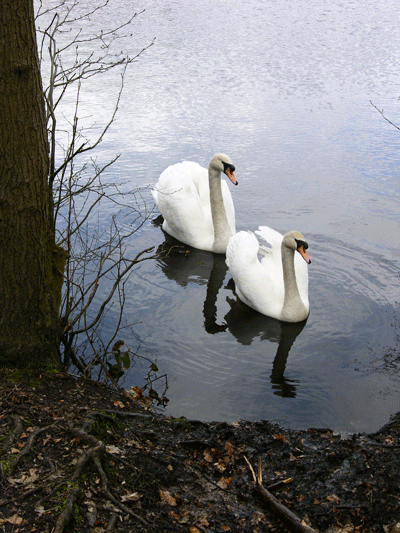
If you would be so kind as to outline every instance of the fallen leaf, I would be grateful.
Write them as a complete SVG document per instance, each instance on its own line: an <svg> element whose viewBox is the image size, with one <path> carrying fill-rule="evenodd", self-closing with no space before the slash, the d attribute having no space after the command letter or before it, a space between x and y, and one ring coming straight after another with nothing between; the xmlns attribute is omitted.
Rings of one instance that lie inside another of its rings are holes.
<svg viewBox="0 0 400 533"><path fill-rule="evenodd" d="M235 450L235 448L231 443L227 442L226 443L224 448L228 455L231 456L232 456Z"/></svg>
<svg viewBox="0 0 400 533"><path fill-rule="evenodd" d="M266 522L266 518L265 514L259 511L256 511L251 518L251 524L252 526L256 526L258 525Z"/></svg>
<svg viewBox="0 0 400 533"><path fill-rule="evenodd" d="M162 504L166 504L172 506L176 506L177 504L176 500L171 494L169 491L163 491L159 488L160 499L160 503Z"/></svg>
<svg viewBox="0 0 400 533"><path fill-rule="evenodd" d="M340 501L340 498L334 494L330 495L329 495L325 498L330 502L336 502L336 503Z"/></svg>
<svg viewBox="0 0 400 533"><path fill-rule="evenodd" d="M209 525L209 523L206 517L204 516L196 520L196 525L200 526L201 527L208 527Z"/></svg>
<svg viewBox="0 0 400 533"><path fill-rule="evenodd" d="M40 505L36 507L35 508L36 513L40 516L45 513L45 508L41 505Z"/></svg>
<svg viewBox="0 0 400 533"><path fill-rule="evenodd" d="M221 479L217 484L217 486L223 489L227 489L232 480L232 477L228 477L230 478L221 478Z"/></svg>
<svg viewBox="0 0 400 533"><path fill-rule="evenodd" d="M120 449L116 446L112 445L107 445L106 447L106 451L111 454L120 454L122 453Z"/></svg>
<svg viewBox="0 0 400 533"><path fill-rule="evenodd" d="M113 400L112 403L113 403L115 407L117 407L121 408L121 409L125 407L123 403L121 401Z"/></svg>
<svg viewBox="0 0 400 533"><path fill-rule="evenodd" d="M213 461L213 459L209 449L205 449L207 450L204 450L203 455L204 458L207 462L212 463Z"/></svg>
<svg viewBox="0 0 400 533"><path fill-rule="evenodd" d="M139 399L143 397L142 390L137 386L131 386L129 391L128 391L134 398Z"/></svg>
<svg viewBox="0 0 400 533"><path fill-rule="evenodd" d="M31 475L25 474L18 478L8 478L8 480L11 485L22 484L27 485L31 483L32 483L38 479L38 475L37 475L35 470L34 469L30 469L29 473Z"/></svg>
<svg viewBox="0 0 400 533"><path fill-rule="evenodd" d="M23 520L22 518L15 514L11 517L5 520L11 524L18 525L22 524Z"/></svg>
<svg viewBox="0 0 400 533"><path fill-rule="evenodd" d="M225 471L226 469L226 465L222 459L217 463L215 465L216 467L221 473Z"/></svg>
<svg viewBox="0 0 400 533"><path fill-rule="evenodd" d="M288 442L285 436L281 434L276 434L271 437L275 440L279 440L283 442Z"/></svg>

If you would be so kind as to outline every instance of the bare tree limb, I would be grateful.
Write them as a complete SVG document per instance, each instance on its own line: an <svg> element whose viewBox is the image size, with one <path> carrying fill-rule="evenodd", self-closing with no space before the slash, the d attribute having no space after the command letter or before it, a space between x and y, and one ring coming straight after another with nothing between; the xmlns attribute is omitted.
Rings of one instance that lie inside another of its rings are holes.
<svg viewBox="0 0 400 533"><path fill-rule="evenodd" d="M381 111L370 99L370 101L371 105L379 112L384 119L385 120L391 125L397 129L400 130L400 128L399 126L395 124L387 118L384 114L383 108Z"/></svg>

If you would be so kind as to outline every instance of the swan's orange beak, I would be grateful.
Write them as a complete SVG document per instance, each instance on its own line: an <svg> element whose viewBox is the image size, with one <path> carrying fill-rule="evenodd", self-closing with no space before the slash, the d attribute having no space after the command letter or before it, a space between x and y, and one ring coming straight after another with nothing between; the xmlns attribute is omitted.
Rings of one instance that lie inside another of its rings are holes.
<svg viewBox="0 0 400 533"><path fill-rule="evenodd" d="M234 185L238 185L238 183L233 173L229 167L228 166L224 172L230 180Z"/></svg>
<svg viewBox="0 0 400 533"><path fill-rule="evenodd" d="M303 258L307 263L308 264L312 263L303 245L297 249L297 250Z"/></svg>

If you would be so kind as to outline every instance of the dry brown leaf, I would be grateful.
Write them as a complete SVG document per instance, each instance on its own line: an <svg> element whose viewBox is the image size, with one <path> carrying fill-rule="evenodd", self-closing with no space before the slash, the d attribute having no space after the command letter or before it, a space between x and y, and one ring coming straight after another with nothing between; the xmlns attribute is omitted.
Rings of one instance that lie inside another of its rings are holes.
<svg viewBox="0 0 400 533"><path fill-rule="evenodd" d="M395 444L396 441L395 440L393 437L389 436L390 437L385 438L385 444L387 444L391 445Z"/></svg>
<svg viewBox="0 0 400 533"><path fill-rule="evenodd" d="M169 491L164 491L159 488L160 499L160 503L162 504L166 504L172 506L176 506L177 504L176 500L171 494Z"/></svg>
<svg viewBox="0 0 400 533"><path fill-rule="evenodd" d="M115 407L117 407L121 408L121 409L125 407L123 403L121 401L113 400L112 403L113 403Z"/></svg>
<svg viewBox="0 0 400 533"><path fill-rule="evenodd" d="M37 471L34 469L30 469L29 471L29 475L25 473L25 474L20 475L22 476L18 478L8 478L9 483L12 485L20 484L27 485L31 483L32 483L38 479Z"/></svg>
<svg viewBox="0 0 400 533"><path fill-rule="evenodd" d="M256 526L263 523L266 523L266 518L265 514L259 511L256 511L251 518L251 520L250 522L252 526Z"/></svg>
<svg viewBox="0 0 400 533"><path fill-rule="evenodd" d="M14 525L18 525L22 524L23 520L22 518L15 514L9 518L1 521L0 524L7 522Z"/></svg>
<svg viewBox="0 0 400 533"><path fill-rule="evenodd" d="M283 442L288 442L285 436L281 434L276 434L271 437L275 440L279 440Z"/></svg>
<svg viewBox="0 0 400 533"><path fill-rule="evenodd" d="M232 477L226 478L223 477L217 484L217 486L223 489L227 489L232 480Z"/></svg>
<svg viewBox="0 0 400 533"><path fill-rule="evenodd" d="M212 463L213 461L213 459L209 449L205 449L207 450L204 450L203 455L204 458L207 462Z"/></svg>
<svg viewBox="0 0 400 533"><path fill-rule="evenodd" d="M201 527L208 527L209 525L209 523L206 517L204 516L196 520L196 525L197 525Z"/></svg>
<svg viewBox="0 0 400 533"><path fill-rule="evenodd" d="M336 502L336 503L340 501L340 498L334 494L330 495L329 495L325 498L330 502Z"/></svg>
<svg viewBox="0 0 400 533"><path fill-rule="evenodd" d="M122 453L120 449L116 446L112 445L107 445L106 447L106 451L111 454L120 454Z"/></svg>
<svg viewBox="0 0 400 533"><path fill-rule="evenodd" d="M215 465L216 467L221 473L225 471L226 469L226 465L223 459L220 459Z"/></svg>
<svg viewBox="0 0 400 533"><path fill-rule="evenodd" d="M235 448L231 443L227 442L226 443L224 448L227 454L227 455L232 456L235 450Z"/></svg>
<svg viewBox="0 0 400 533"><path fill-rule="evenodd" d="M200 530L194 526L191 526L189 530L190 533L200 533Z"/></svg>
<svg viewBox="0 0 400 533"><path fill-rule="evenodd" d="M141 399L143 396L142 390L137 386L131 386L128 392L135 398L137 399Z"/></svg>

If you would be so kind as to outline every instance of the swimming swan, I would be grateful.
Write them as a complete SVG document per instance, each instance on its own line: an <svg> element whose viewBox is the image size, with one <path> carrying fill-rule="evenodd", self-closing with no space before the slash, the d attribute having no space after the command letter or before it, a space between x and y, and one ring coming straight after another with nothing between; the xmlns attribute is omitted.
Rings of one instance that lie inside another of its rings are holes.
<svg viewBox="0 0 400 533"><path fill-rule="evenodd" d="M308 246L303 235L296 231L292 231L283 235L268 227L262 226L255 233L269 243L272 247L260 246L254 233L241 231L231 237L226 251L226 261L234 281L238 298L250 307L263 314L287 322L299 322L306 319L309 314L308 283L308 271L307 264L311 263L306 250ZM260 261L257 256L260 251L264 256Z"/></svg>
<svg viewBox="0 0 400 533"><path fill-rule="evenodd" d="M164 219L163 230L180 241L195 248L218 253L225 253L229 238L235 234L235 217L233 201L227 183L221 179L221 171L226 174L233 184L238 185L234 175L235 168L230 158L226 154L215 154L210 161L208 171L195 162L186 161L170 166L162 172L155 187L152 191L153 197Z"/></svg>

